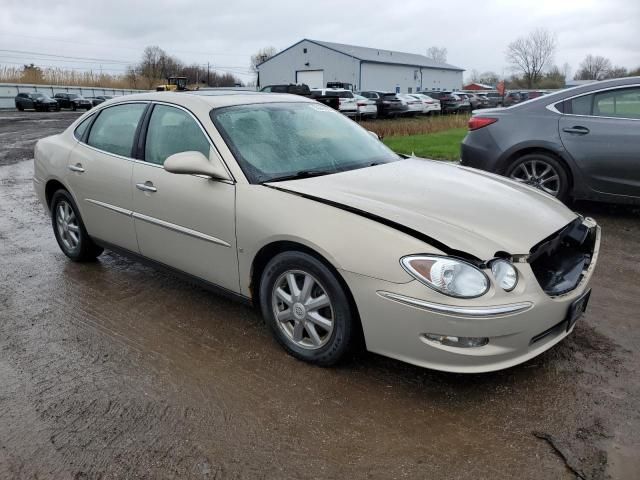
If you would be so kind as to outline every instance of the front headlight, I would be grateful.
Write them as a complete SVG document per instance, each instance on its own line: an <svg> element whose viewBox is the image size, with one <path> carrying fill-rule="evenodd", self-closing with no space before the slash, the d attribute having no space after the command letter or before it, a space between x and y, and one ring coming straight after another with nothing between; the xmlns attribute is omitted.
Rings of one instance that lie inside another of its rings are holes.
<svg viewBox="0 0 640 480"><path fill-rule="evenodd" d="M408 273L429 287L443 294L459 298L474 298L485 294L489 289L489 280L486 274L471 264L462 260L447 257L416 255L401 258L401 264Z"/></svg>

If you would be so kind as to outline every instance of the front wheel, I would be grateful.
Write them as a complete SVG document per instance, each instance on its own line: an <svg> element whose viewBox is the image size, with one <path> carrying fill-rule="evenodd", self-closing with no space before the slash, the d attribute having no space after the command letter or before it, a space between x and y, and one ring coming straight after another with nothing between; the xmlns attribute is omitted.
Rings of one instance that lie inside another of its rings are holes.
<svg viewBox="0 0 640 480"><path fill-rule="evenodd" d="M350 348L352 342L355 321L348 297L342 286L330 269L316 258L306 253L292 251L279 254L268 263L262 275L260 287L260 303L263 316L276 339L287 352L298 359L321 366L330 366L339 361Z"/></svg>
<svg viewBox="0 0 640 480"><path fill-rule="evenodd" d="M550 155L543 153L531 153L520 157L507 168L506 175L512 179L539 189L557 198L562 201L566 201L569 191L569 179L567 171L561 163L557 159Z"/></svg>
<svg viewBox="0 0 640 480"><path fill-rule="evenodd" d="M95 244L89 236L83 223L76 205L71 196L66 190L61 189L54 193L51 202L51 216L54 233L57 241L64 254L72 260L78 262L85 262L93 260L102 253L103 249Z"/></svg>

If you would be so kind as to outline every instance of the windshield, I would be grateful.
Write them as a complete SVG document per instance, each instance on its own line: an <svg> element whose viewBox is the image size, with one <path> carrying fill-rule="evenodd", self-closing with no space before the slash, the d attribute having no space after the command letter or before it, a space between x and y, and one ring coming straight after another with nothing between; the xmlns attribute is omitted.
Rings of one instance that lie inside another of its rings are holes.
<svg viewBox="0 0 640 480"><path fill-rule="evenodd" d="M238 161L245 174L252 183L259 183L311 172L326 174L366 167L375 164L395 161L401 159L381 142L355 123L334 110L323 105L314 103L269 103L226 107L212 110L210 116Z"/></svg>

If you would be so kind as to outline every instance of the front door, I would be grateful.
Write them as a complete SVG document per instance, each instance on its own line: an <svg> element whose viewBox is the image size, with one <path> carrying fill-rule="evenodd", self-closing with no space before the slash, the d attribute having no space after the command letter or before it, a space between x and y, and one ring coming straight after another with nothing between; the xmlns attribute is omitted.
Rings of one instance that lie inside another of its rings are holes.
<svg viewBox="0 0 640 480"><path fill-rule="evenodd" d="M601 193L640 197L640 87L614 89L581 96L567 101L565 107L566 115L562 115L559 122L559 132L564 146L585 176L586 180L592 189Z"/></svg>
<svg viewBox="0 0 640 480"><path fill-rule="evenodd" d="M69 171L67 180L73 191L85 225L89 234L93 237L137 253L138 247L132 216L133 201L131 184L133 165L132 152L133 142L138 124L148 104L144 103L131 103L106 108L100 112L90 128L89 134L85 145L84 140L84 132L92 118L87 119L77 127L75 133L81 140L72 151L69 157L67 166Z"/></svg>
<svg viewBox="0 0 640 480"><path fill-rule="evenodd" d="M235 231L235 187L232 182L215 180L204 176L173 174L164 170L163 165L166 158L173 154L188 151L199 151L209 158L217 154L197 120L187 111L174 106L156 104L151 115L146 136L143 160L135 164L133 170L134 221L139 245L142 255L235 292L239 291L239 287Z"/></svg>

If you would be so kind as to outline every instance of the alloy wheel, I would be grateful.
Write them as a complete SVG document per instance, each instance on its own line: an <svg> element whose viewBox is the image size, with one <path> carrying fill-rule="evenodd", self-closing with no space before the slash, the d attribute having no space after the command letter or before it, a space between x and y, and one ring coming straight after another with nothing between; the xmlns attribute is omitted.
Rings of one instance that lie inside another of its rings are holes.
<svg viewBox="0 0 640 480"><path fill-rule="evenodd" d="M559 174L553 166L542 160L534 160L532 159L517 165L511 173L510 178L517 181L534 187L554 196L558 196L561 188L561 182Z"/></svg>
<svg viewBox="0 0 640 480"><path fill-rule="evenodd" d="M274 285L272 292L272 306L278 328L282 331L289 341L302 348L314 350L322 347L327 344L334 329L334 309L326 290L317 279L308 273L300 270L289 270L280 275Z"/></svg>
<svg viewBox="0 0 640 480"><path fill-rule="evenodd" d="M80 229L78 220L72 207L67 201L62 200L58 202L56 210L56 225L60 239L65 247L68 251L74 251L78 246L80 242Z"/></svg>

